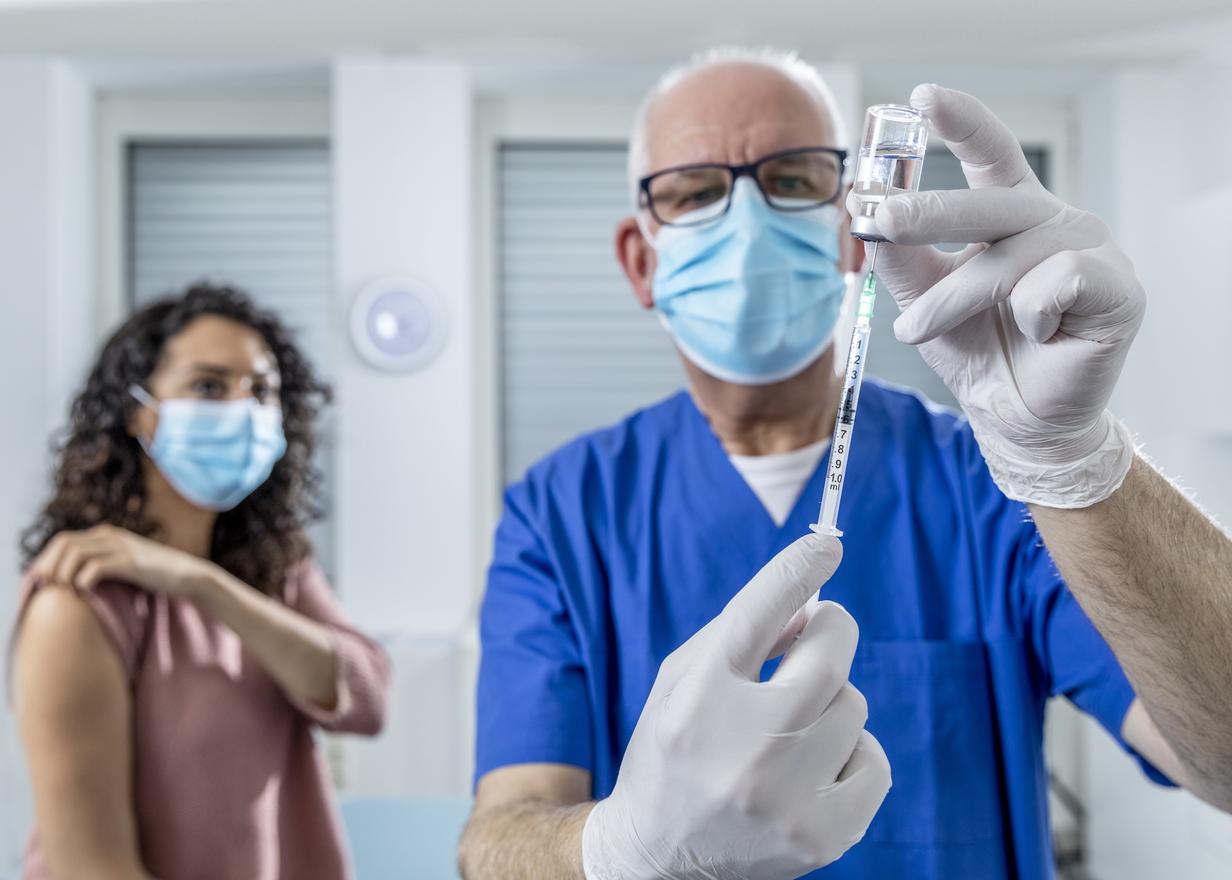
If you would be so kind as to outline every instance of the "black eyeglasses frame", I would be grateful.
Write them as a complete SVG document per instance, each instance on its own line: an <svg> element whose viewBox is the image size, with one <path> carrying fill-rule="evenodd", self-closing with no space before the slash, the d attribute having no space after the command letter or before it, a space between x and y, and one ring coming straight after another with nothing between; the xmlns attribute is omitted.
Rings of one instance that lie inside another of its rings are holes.
<svg viewBox="0 0 1232 880"><path fill-rule="evenodd" d="M835 156L838 161L839 173L836 191L829 199L818 201L816 205L789 207L774 206L776 210L788 212L814 210L823 205L833 203L842 192L847 169L848 151L840 148L824 147L807 147L777 151L766 155L750 163L735 165L713 162L685 164L662 169L645 176L638 181L638 208L647 210L660 225L682 228L710 224L722 217L730 210L735 184L743 175L751 178L769 204L772 200L762 187L757 172L763 164L788 156L812 153L822 153ZM732 191L727 194L725 204L721 212L711 217L687 223L681 223L662 219L655 210L650 185L656 179L667 174L702 169L716 169L725 170L731 174Z"/></svg>

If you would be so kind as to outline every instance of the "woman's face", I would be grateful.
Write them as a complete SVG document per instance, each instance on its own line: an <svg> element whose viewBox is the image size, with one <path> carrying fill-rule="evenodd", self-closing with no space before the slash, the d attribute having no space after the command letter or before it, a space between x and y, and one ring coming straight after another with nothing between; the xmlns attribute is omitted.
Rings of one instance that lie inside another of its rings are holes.
<svg viewBox="0 0 1232 880"><path fill-rule="evenodd" d="M158 365L145 384L146 389L158 400L185 399L227 401L251 397L261 404L279 406L281 382L275 359L259 333L250 327L223 317L207 315L194 320L165 344ZM158 423L158 414L147 407L136 407L130 429L132 435L151 439Z"/></svg>

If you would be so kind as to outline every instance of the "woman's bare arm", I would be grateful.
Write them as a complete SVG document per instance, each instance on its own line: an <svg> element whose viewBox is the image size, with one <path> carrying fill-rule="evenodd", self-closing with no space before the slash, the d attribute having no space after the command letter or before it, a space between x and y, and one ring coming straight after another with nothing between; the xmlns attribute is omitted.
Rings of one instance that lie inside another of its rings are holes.
<svg viewBox="0 0 1232 880"><path fill-rule="evenodd" d="M15 651L15 699L17 716L32 783L41 848L56 880L152 880L140 862L132 789L131 699L121 659L91 608L68 588L51 587L40 589L32 598L23 619Z"/></svg>

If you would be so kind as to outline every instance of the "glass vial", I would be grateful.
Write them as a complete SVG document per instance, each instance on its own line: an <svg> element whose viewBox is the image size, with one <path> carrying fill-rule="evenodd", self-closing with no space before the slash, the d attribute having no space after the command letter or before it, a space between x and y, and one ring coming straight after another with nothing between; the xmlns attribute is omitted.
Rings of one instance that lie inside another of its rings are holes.
<svg viewBox="0 0 1232 880"><path fill-rule="evenodd" d="M918 191L928 135L926 119L922 113L909 106L882 104L868 107L863 136L857 159L853 188L856 204L851 226L851 235L866 241L883 241L885 237L879 234L873 218L877 205L889 195Z"/></svg>

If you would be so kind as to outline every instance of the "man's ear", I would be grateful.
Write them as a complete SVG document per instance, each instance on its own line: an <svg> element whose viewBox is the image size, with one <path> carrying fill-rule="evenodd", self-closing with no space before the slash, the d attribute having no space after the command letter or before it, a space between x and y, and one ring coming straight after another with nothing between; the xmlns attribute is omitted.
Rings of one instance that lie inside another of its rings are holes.
<svg viewBox="0 0 1232 880"><path fill-rule="evenodd" d="M644 309L653 309L652 281L657 264L655 250L646 239L635 217L627 217L618 223L615 234L615 245L616 257L631 285L634 295Z"/></svg>

